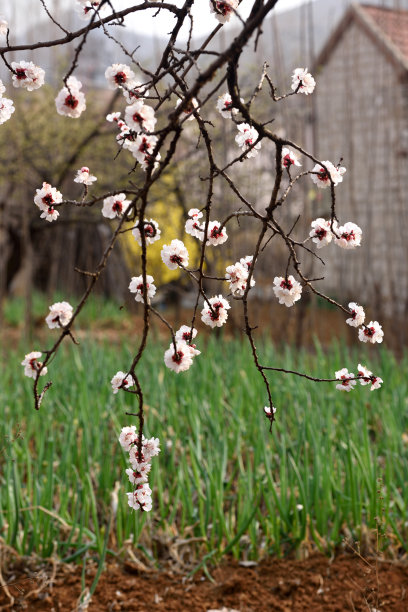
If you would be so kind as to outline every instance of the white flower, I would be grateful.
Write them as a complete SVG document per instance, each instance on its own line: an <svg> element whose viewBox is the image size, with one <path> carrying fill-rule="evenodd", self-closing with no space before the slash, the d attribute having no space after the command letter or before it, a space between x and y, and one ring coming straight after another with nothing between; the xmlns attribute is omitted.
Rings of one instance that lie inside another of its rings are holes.
<svg viewBox="0 0 408 612"><path fill-rule="evenodd" d="M40 218L44 219L49 222L55 221L59 216L59 212L54 208L53 207L49 207L48 209L42 211L40 215Z"/></svg>
<svg viewBox="0 0 408 612"><path fill-rule="evenodd" d="M2 17L0 17L0 36L5 36L7 35L8 27L8 22Z"/></svg>
<svg viewBox="0 0 408 612"><path fill-rule="evenodd" d="M364 365L358 364L358 376L364 377L359 379L362 386L370 384L371 386L370 391L372 391L380 388L383 381L381 378L374 376L372 372L368 370Z"/></svg>
<svg viewBox="0 0 408 612"><path fill-rule="evenodd" d="M123 94L128 104L133 104L137 100L149 96L149 90L143 85L138 81L132 81L128 86L128 87L123 89Z"/></svg>
<svg viewBox="0 0 408 612"><path fill-rule="evenodd" d="M49 307L50 312L45 320L47 324L50 329L65 327L71 321L73 313L73 308L68 302L64 301L62 302L58 302Z"/></svg>
<svg viewBox="0 0 408 612"><path fill-rule="evenodd" d="M72 76L67 79L67 85L60 90L55 100L57 112L61 115L73 118L79 118L82 113L86 108L85 94L80 91L82 84L76 77Z"/></svg>
<svg viewBox="0 0 408 612"><path fill-rule="evenodd" d="M126 389L134 385L134 378L130 375L126 376L126 373L122 372L123 371L118 371L111 380L112 389L114 394L117 394L120 388L124 388Z"/></svg>
<svg viewBox="0 0 408 612"><path fill-rule="evenodd" d="M94 14L96 12L102 17L107 14L108 10L108 5L106 4L100 8L101 0L77 0L76 11L79 15L81 19L85 20L89 20Z"/></svg>
<svg viewBox="0 0 408 612"><path fill-rule="evenodd" d="M130 292L135 293L135 300L140 302L144 302L144 295L145 287L143 283L143 276L141 275L137 277L132 277L129 287ZM147 297L149 302L151 298L153 298L156 292L156 288L154 284L154 280L152 276L148 275L147 274L146 279Z"/></svg>
<svg viewBox="0 0 408 612"><path fill-rule="evenodd" d="M335 167L329 160L321 162L326 166L327 170L320 164L316 164L313 168L311 172L316 174L310 175L313 182L320 188L325 188L331 185L330 177L332 179L334 186L336 186L343 181L343 175L346 171L346 168L342 167Z"/></svg>
<svg viewBox="0 0 408 612"><path fill-rule="evenodd" d="M122 447L125 451L129 452L133 444L137 442L136 426L132 425L132 426L123 427L119 437L119 441ZM122 372L119 374L123 374Z"/></svg>
<svg viewBox="0 0 408 612"><path fill-rule="evenodd" d="M112 113L111 113L106 116L106 120L109 122L118 122L120 118L121 114L120 112L114 112Z"/></svg>
<svg viewBox="0 0 408 612"><path fill-rule="evenodd" d="M232 101L231 97L229 93L225 93L218 98L216 106L217 109L220 113L222 117L228 119L232 117L232 115L237 113L239 109L232 107ZM242 98L240 102L243 102Z"/></svg>
<svg viewBox="0 0 408 612"><path fill-rule="evenodd" d="M350 318L346 319L347 324L354 327L358 327L364 323L365 317L365 313L363 307L356 303L352 302L347 305L351 314Z"/></svg>
<svg viewBox="0 0 408 612"><path fill-rule="evenodd" d="M242 123L237 126L239 132L234 139L243 152L247 152L248 150L247 156L248 158L256 156L258 153L258 151L261 147L261 142L258 142L254 147L250 149L251 146L255 143L258 138L258 134L257 130L246 123Z"/></svg>
<svg viewBox="0 0 408 612"><path fill-rule="evenodd" d="M330 220L326 220L322 218L319 218L311 223L312 229L309 234L315 244L316 242L317 248L321 248L327 245L332 241L331 222Z"/></svg>
<svg viewBox="0 0 408 612"><path fill-rule="evenodd" d="M155 125L157 120L154 115L154 109L146 104L141 100L137 100L134 104L126 107L125 112L125 121L128 127L138 133L142 131L149 132L154 131Z"/></svg>
<svg viewBox="0 0 408 612"><path fill-rule="evenodd" d="M210 7L210 11L221 24L228 22L235 11L238 7L238 0L210 0L209 3Z"/></svg>
<svg viewBox="0 0 408 612"><path fill-rule="evenodd" d="M156 241L160 239L161 231L159 228L158 223L151 218L148 222L146 219L143 223L143 230L145 238L146 245L152 244ZM141 238L141 234L139 228L139 221L137 221L132 231L132 234L140 246L142 245Z"/></svg>
<svg viewBox="0 0 408 612"><path fill-rule="evenodd" d="M141 164L145 162L145 158L151 156L153 152L157 142L157 137L144 134L138 134L135 140L130 149L133 155Z"/></svg>
<svg viewBox="0 0 408 612"><path fill-rule="evenodd" d="M107 68L105 72L105 78L107 79L109 88L114 89L124 86L131 88L135 80L135 76L134 72L130 68L130 67L124 64L113 64Z"/></svg>
<svg viewBox="0 0 408 612"><path fill-rule="evenodd" d="M184 109L183 112L189 118L186 120L190 121L194 120L194 118L193 111L197 109L198 109L199 105L196 99L197 98L192 98ZM182 99L178 99L175 106L176 110L178 107L183 101Z"/></svg>
<svg viewBox="0 0 408 612"><path fill-rule="evenodd" d="M178 266L187 266L189 257L188 251L185 246L183 242L177 239L172 240L170 245L164 245L161 253L161 257L163 261L168 268L172 270L177 269Z"/></svg>
<svg viewBox="0 0 408 612"><path fill-rule="evenodd" d="M193 358L195 353L191 351L191 347L186 343L182 341L176 341L176 351L173 343L170 344L169 349L166 350L164 354L164 362L167 367L177 373L188 370L193 362Z"/></svg>
<svg viewBox="0 0 408 612"><path fill-rule="evenodd" d="M204 227L200 225L198 221L204 214L197 209L194 208L189 210L188 214L189 218L186 222L185 227L185 232L194 237L198 238L202 240L204 236Z"/></svg>
<svg viewBox="0 0 408 612"><path fill-rule="evenodd" d="M42 356L42 352L34 351L25 355L25 359L21 363L25 368L24 372L25 376L30 377L34 379L37 377L37 374L43 363L37 360ZM47 367L45 367L40 371L40 376L46 375L47 371Z"/></svg>
<svg viewBox="0 0 408 612"><path fill-rule="evenodd" d="M299 162L297 157L291 150L287 148L283 148L282 153L282 168L290 169L291 165L301 166L300 162Z"/></svg>
<svg viewBox="0 0 408 612"><path fill-rule="evenodd" d="M286 278L282 277L275 277L273 290L280 303L288 307L293 306L293 304L301 298L302 288L300 283L294 279L295 278L291 275Z"/></svg>
<svg viewBox="0 0 408 612"><path fill-rule="evenodd" d="M126 469L126 474L128 475L130 483L137 485L148 482L148 475L151 469L151 464L147 463L141 463L137 469L130 468Z"/></svg>
<svg viewBox="0 0 408 612"><path fill-rule="evenodd" d="M3 94L6 90L6 88L1 80L0 81L0 96L4 95Z"/></svg>
<svg viewBox="0 0 408 612"><path fill-rule="evenodd" d="M206 301L203 308L201 312L201 318L204 323L209 326L213 328L217 327L221 327L226 321L228 317L228 313L227 310L230 309L230 305L228 301L220 295L212 297L208 300L209 304Z"/></svg>
<svg viewBox="0 0 408 612"><path fill-rule="evenodd" d="M135 491L127 493L129 506L135 510L140 509L144 511L150 511L152 508L151 493L151 489L147 483L138 484Z"/></svg>
<svg viewBox="0 0 408 612"><path fill-rule="evenodd" d="M110 196L104 199L103 202L102 215L107 218L112 219L116 217L121 217L124 213L128 207L131 202L126 199L126 195L124 193L120 193L113 196Z"/></svg>
<svg viewBox="0 0 408 612"><path fill-rule="evenodd" d="M298 68L293 71L291 89L298 92L306 95L310 94L314 91L316 84L315 80L311 74L307 72L307 68Z"/></svg>
<svg viewBox="0 0 408 612"><path fill-rule="evenodd" d="M20 61L22 62L12 62L11 65L14 72L12 78L14 87L21 87L25 88L29 91L32 91L41 87L44 83L45 70L37 66L32 62Z"/></svg>
<svg viewBox="0 0 408 612"><path fill-rule="evenodd" d="M1 97L0 98L0 125L4 123L8 120L9 120L11 116L15 111L14 105L12 100L7 98Z"/></svg>
<svg viewBox="0 0 408 612"><path fill-rule="evenodd" d="M246 259L241 259L241 261L227 267L225 276L226 280L230 283L230 287L231 293L235 296L243 296L245 292L247 285L247 280L249 275L249 271L250 265L248 266ZM254 286L255 282L253 278L251 280L250 287Z"/></svg>
<svg viewBox="0 0 408 612"><path fill-rule="evenodd" d="M343 391L350 392L356 384L357 380L349 380L354 378L354 374L348 372L347 367L335 372L336 379L343 381L336 385L336 389Z"/></svg>
<svg viewBox="0 0 408 612"><path fill-rule="evenodd" d="M187 325L182 325L179 330L175 333L175 337L177 341L182 341L188 344L191 344L192 340L196 337L198 331L194 328L190 328L192 327Z"/></svg>
<svg viewBox="0 0 408 612"><path fill-rule="evenodd" d="M253 256L245 256L245 257L240 259L240 264L245 267L245 265L248 269L249 270L251 268L253 260Z"/></svg>
<svg viewBox="0 0 408 612"><path fill-rule="evenodd" d="M161 159L161 156L159 152L155 155L154 159L152 155L148 154L145 155L144 160L140 162L140 166L143 171L147 171L147 169L153 165L152 172L154 172L157 168L159 164L159 160Z"/></svg>
<svg viewBox="0 0 408 612"><path fill-rule="evenodd" d="M272 408L269 406L265 406L263 410L264 410L265 415L269 418L271 418L276 412L276 407L272 406Z"/></svg>
<svg viewBox="0 0 408 612"><path fill-rule="evenodd" d="M146 460L149 461L153 456L157 456L160 452L160 442L158 438L153 437L149 439L144 439L143 444L143 452Z"/></svg>
<svg viewBox="0 0 408 612"><path fill-rule="evenodd" d="M340 236L334 239L335 244L345 249L352 249L361 244L362 232L361 228L355 224L351 222L347 222L344 226L339 226L335 232Z"/></svg>
<svg viewBox="0 0 408 612"><path fill-rule="evenodd" d="M383 341L384 333L380 324L376 321L371 321L366 325L359 329L359 340L363 342L369 342L373 344L377 342L377 343L381 343Z"/></svg>
<svg viewBox="0 0 408 612"><path fill-rule="evenodd" d="M228 237L225 226L220 230L221 224L219 221L214 220L214 221L209 222L207 236L207 240L206 244L215 246L225 243Z"/></svg>
<svg viewBox="0 0 408 612"><path fill-rule="evenodd" d="M43 182L42 188L36 190L36 194L34 197L34 202L41 211L43 213L39 216L51 222L59 216L59 212L54 207L55 204L61 203L63 198L61 193L57 189L52 187L49 183Z"/></svg>
<svg viewBox="0 0 408 612"><path fill-rule="evenodd" d="M96 176L90 174L90 171L88 167L82 167L81 169L77 170L77 173L74 179L74 182L86 185L91 185L94 181L98 180Z"/></svg>

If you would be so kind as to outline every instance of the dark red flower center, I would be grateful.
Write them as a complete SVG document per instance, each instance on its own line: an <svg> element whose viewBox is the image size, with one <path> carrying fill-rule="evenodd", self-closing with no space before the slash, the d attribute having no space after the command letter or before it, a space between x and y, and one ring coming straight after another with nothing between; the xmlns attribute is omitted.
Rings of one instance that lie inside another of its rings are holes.
<svg viewBox="0 0 408 612"><path fill-rule="evenodd" d="M122 211L123 205L121 201L118 200L114 202L112 206L112 210L117 213L121 213Z"/></svg>
<svg viewBox="0 0 408 612"><path fill-rule="evenodd" d="M350 232L344 232L341 236L341 238L345 239L348 242L352 240L355 240L355 234L353 230Z"/></svg>
<svg viewBox="0 0 408 612"><path fill-rule="evenodd" d="M329 178L329 175L327 171L323 168L321 168L317 174L319 180L326 182Z"/></svg>
<svg viewBox="0 0 408 612"><path fill-rule="evenodd" d="M288 279L284 279L280 284L281 288L291 290L293 286L292 282Z"/></svg>
<svg viewBox="0 0 408 612"><path fill-rule="evenodd" d="M364 334L369 337L372 337L375 333L375 328L373 327L366 327L364 330Z"/></svg>
<svg viewBox="0 0 408 612"><path fill-rule="evenodd" d="M127 78L126 74L122 71L120 72L119 72L114 75L114 79L117 84L120 85L126 82Z"/></svg>
<svg viewBox="0 0 408 612"><path fill-rule="evenodd" d="M210 237L213 238L218 238L223 236L223 233L219 231L219 227L218 226L214 226L210 232Z"/></svg>
<svg viewBox="0 0 408 612"><path fill-rule="evenodd" d="M77 107L78 103L78 99L76 98L71 94L69 94L65 99L65 100L64 104L69 107L73 109L74 109Z"/></svg>
<svg viewBox="0 0 408 612"><path fill-rule="evenodd" d="M143 117L137 112L133 114L133 120L138 123L141 124L143 123Z"/></svg>
<svg viewBox="0 0 408 612"><path fill-rule="evenodd" d="M179 265L182 263L182 258L178 255L175 254L170 256L170 261Z"/></svg>
<svg viewBox="0 0 408 612"><path fill-rule="evenodd" d="M172 359L175 363L180 364L184 356L184 354L182 351L178 351L173 354Z"/></svg>
<svg viewBox="0 0 408 612"><path fill-rule="evenodd" d="M17 80L22 80L27 78L27 77L25 69L21 68L17 68L16 71Z"/></svg>
<svg viewBox="0 0 408 612"><path fill-rule="evenodd" d="M212 312L210 309L209 313L210 317L214 322L214 320L218 320L220 316L220 309L223 308L223 304L221 302L217 302L217 303L212 304Z"/></svg>
<svg viewBox="0 0 408 612"><path fill-rule="evenodd" d="M323 228L320 227L315 230L315 236L319 238L319 240L322 240L327 234L327 230L326 230Z"/></svg>
<svg viewBox="0 0 408 612"><path fill-rule="evenodd" d="M288 168L294 163L289 154L287 154L283 159L283 164L285 168Z"/></svg>
<svg viewBox="0 0 408 612"><path fill-rule="evenodd" d="M42 200L45 205L50 206L54 203L54 201L51 194L46 194L42 199Z"/></svg>

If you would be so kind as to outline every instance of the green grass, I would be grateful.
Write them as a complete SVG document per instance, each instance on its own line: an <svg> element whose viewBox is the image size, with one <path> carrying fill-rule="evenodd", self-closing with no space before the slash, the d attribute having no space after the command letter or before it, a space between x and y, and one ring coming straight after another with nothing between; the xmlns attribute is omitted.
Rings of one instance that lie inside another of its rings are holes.
<svg viewBox="0 0 408 612"><path fill-rule="evenodd" d="M329 553L341 544L346 532L362 543L381 517L386 533L383 544L397 550L407 550L408 470L408 445L402 434L407 431L407 358L399 362L383 348L359 346L352 352L336 343L324 352L318 345L314 354L289 348L280 350L265 342L260 348L262 362L330 378L341 366L355 372L360 361L385 380L382 390L371 392L363 386L348 394L336 391L334 383L316 383L280 373L270 374L278 417L271 434L263 411L266 395L245 343L212 338L206 347L199 341L202 352L190 371L176 375L165 368L162 355L168 343L153 343L146 351L140 374L147 406L146 435L160 437L162 452L152 462L153 512L143 514L129 510L125 493L132 489L126 478L126 457L116 440L122 426L137 422L124 414L135 410L134 397L126 393L112 394L109 380L117 370L125 370L138 343L136 337L112 346L83 341L80 348L67 344L51 364L45 380L54 380L39 413L33 409L30 380L24 377L20 361L32 347L8 352L0 389L4 417L0 425L0 536L21 554L51 555L55 551L62 560L81 559L87 551L97 557L104 555L112 492L117 481L119 501L116 518L112 521L107 553L120 551L130 539L151 559L160 559L166 538L198 538L191 548L197 559L218 559L228 552L239 558L257 559L267 553L281 555L310 544Z"/></svg>

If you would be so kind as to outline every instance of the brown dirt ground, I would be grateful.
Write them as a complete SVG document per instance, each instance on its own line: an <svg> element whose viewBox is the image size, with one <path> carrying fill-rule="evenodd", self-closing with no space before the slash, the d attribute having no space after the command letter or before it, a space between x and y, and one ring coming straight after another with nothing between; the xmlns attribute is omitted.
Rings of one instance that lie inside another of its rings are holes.
<svg viewBox="0 0 408 612"><path fill-rule="evenodd" d="M91 612L114 611L148 612L155 611L177 612L182 611L206 612L210 610L229 612L275 611L280 612L324 612L359 611L408 612L408 565L389 561L364 560L358 557L344 554L332 560L317 554L302 562L269 558L252 567L243 567L231 559L210 572L214 582L197 573L192 580L173 573L144 570L130 562L108 565L103 573L87 610ZM20 560L18 565L2 574L8 586L8 593L16 599L11 604L4 588L0 588L0 610L25 610L43 612L70 612L78 609L77 602L81 592L81 567L72 565L59 566L53 580L35 592L36 582L27 578L33 570L33 564ZM91 586L96 567L88 567L85 576L86 586ZM44 569L49 578L53 569L49 566Z"/></svg>

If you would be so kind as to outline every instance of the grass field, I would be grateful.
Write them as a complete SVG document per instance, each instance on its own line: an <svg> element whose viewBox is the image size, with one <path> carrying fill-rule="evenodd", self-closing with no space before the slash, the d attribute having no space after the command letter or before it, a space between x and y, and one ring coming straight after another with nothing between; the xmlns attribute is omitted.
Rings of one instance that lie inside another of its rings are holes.
<svg viewBox="0 0 408 612"><path fill-rule="evenodd" d="M153 512L142 514L129 510L125 492L132 490L125 473L126 459L116 439L121 427L132 423L124 411L135 409L132 396L122 393L113 396L109 380L118 369L126 370L133 349L129 340L111 346L86 340L78 347L67 344L48 369L54 382L38 414L33 408L30 380L24 377L20 362L31 348L8 351L0 391L4 416L0 425L1 454L0 533L5 542L23 554L56 555L65 560L81 559L86 553L99 557L106 552L119 553L130 541L151 559L160 560L166 548L179 539L193 538L188 555L197 561L216 560L229 552L238 558L257 559L266 554L282 555L309 545L331 553L349 535L364 545L378 526L386 533L379 544L393 553L408 549L408 457L407 358L399 362L383 348L357 346L353 353L336 343L324 351L317 345L313 354L289 348L275 348L264 340L260 345L263 362L327 377L343 366L354 372L360 361L385 380L382 390L371 392L363 386L347 394L336 391L334 383L315 383L285 374L270 374L278 416L271 435L263 410L267 396L244 343L212 337L205 348L203 340L198 345L203 352L189 372L176 375L163 365L164 346L157 342L147 349L140 372L147 405L146 434L160 437L162 452L152 462ZM120 503L106 534L115 482Z"/></svg>

